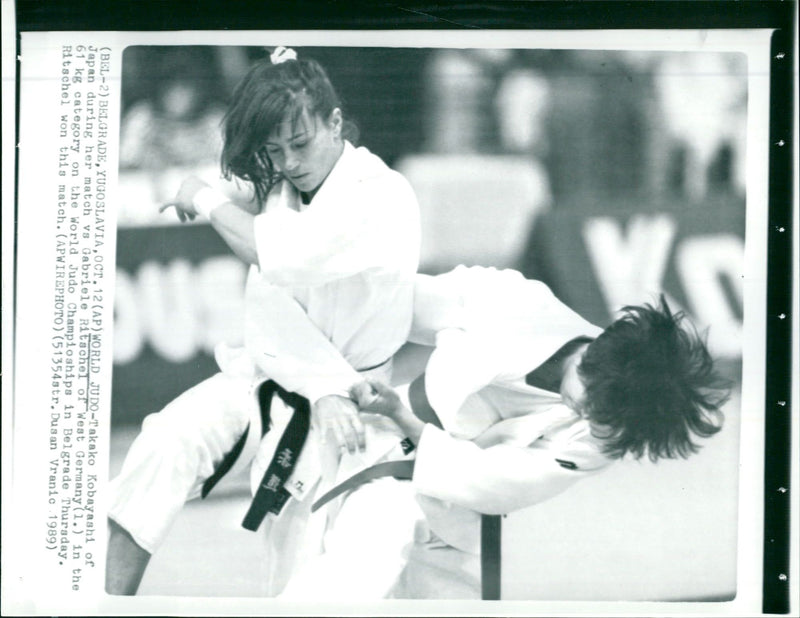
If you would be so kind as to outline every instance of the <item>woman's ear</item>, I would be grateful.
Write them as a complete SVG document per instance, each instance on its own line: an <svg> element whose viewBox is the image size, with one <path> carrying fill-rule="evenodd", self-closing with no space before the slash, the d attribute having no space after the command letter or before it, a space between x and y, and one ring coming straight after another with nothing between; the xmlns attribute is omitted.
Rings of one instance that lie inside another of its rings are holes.
<svg viewBox="0 0 800 618"><path fill-rule="evenodd" d="M337 107L331 112L329 121L332 132L333 130L334 137L340 138L342 133L343 119L342 113L341 109Z"/></svg>

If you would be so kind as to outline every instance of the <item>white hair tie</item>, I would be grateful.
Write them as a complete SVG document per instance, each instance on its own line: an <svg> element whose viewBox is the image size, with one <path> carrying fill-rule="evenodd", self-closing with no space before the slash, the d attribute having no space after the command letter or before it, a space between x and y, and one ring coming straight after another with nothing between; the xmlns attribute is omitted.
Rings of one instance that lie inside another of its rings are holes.
<svg viewBox="0 0 800 618"><path fill-rule="evenodd" d="M270 57L271 63L277 65L289 60L297 60L297 53L293 49L282 46L279 46L271 53Z"/></svg>

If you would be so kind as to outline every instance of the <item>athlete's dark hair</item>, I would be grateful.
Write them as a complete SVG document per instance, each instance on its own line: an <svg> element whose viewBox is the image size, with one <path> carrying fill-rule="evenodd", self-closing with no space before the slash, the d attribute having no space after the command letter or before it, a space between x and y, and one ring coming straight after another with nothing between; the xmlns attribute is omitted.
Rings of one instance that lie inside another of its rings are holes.
<svg viewBox="0 0 800 618"><path fill-rule="evenodd" d="M586 413L592 425L592 432L604 442L606 455L618 459L630 452L637 460L647 453L650 459L686 457L700 449L692 440L692 434L705 438L718 432L722 423L721 405L728 399L728 383L718 375L704 341L691 326L683 329L684 313L673 314L662 294L658 308L650 305L624 307L622 316L589 345L578 367L578 372L586 387Z"/></svg>
<svg viewBox="0 0 800 618"><path fill-rule="evenodd" d="M328 118L335 108L341 108L341 102L325 71L316 61L309 59L287 60L279 64L273 64L268 57L254 65L234 90L230 104L222 123L224 142L221 158L221 166L224 177L229 180L234 176L252 183L258 203L263 203L271 189L281 178L266 153L265 144L277 125L288 116L293 123L297 122L305 109L311 115L317 114L324 119ZM353 123L346 123L343 129L343 137L350 137L347 131L354 132Z"/></svg>

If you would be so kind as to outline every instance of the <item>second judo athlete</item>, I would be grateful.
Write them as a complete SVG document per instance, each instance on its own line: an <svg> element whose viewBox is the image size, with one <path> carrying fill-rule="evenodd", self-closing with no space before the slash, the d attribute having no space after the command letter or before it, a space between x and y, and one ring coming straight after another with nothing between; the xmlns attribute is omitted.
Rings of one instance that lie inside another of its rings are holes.
<svg viewBox="0 0 800 618"><path fill-rule="evenodd" d="M657 304L625 307L620 318L604 329L594 326L558 300L543 282L526 279L517 271L461 267L440 276L417 275L411 341L434 347L423 373L409 385L394 390L381 381L369 379L350 389L361 410L391 418L416 448L404 461L388 462L359 473L332 491L317 506L334 496L345 501L340 512L345 515L365 504L359 493L386 474L407 479L424 514L404 551L411 558L388 595L395 598L480 598L480 514L504 514L542 502L562 492L581 479L595 475L623 457L659 459L686 457L700 449L696 439L712 437L721 427L729 386L717 373L705 343L681 313L673 313L663 298ZM359 543L359 529L347 523L328 532L334 541L324 555L307 565L288 583L285 598L343 599L369 597L356 583L365 566L353 562L347 548ZM370 522L391 536L391 522Z"/></svg>

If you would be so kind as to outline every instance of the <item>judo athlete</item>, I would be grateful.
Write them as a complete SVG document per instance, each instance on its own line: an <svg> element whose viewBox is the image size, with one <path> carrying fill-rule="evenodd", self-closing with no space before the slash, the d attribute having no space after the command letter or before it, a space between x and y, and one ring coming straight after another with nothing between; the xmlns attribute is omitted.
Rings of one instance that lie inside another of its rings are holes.
<svg viewBox="0 0 800 618"><path fill-rule="evenodd" d="M359 415L348 388L367 377L390 381L393 355L407 339L412 317L413 279L419 259L419 206L408 182L366 149L348 142L339 100L323 68L313 60L297 59L294 51L279 47L270 60L256 63L236 89L223 123L222 172L254 186L257 208L237 206L193 176L184 181L174 201L165 206L174 207L182 221L203 215L250 269L245 291L244 348L220 345L214 352L221 371L180 395L160 412L149 415L111 486L106 590L113 594L135 594L152 553L159 547L185 501L207 493L225 472L255 463L252 482L255 498L242 524L267 536L267 555L275 564L265 582L265 594L278 594L296 564L317 553L329 518L335 517L335 504L311 517L310 507L317 492L397 449L402 437L397 426L382 415ZM378 499L376 517L389 517L391 501ZM416 509L413 499L394 491L397 501Z"/></svg>
<svg viewBox="0 0 800 618"><path fill-rule="evenodd" d="M405 461L388 462L359 473L319 500L318 507L333 497L344 498L343 514L352 502L364 505L359 493L386 475L409 479L425 518L416 523L414 541L404 550L410 559L389 595L398 598L480 598L480 514L500 515L539 503L562 492L581 479L595 475L626 454L652 459L686 457L699 449L692 436L707 438L720 430L727 388L714 371L712 360L702 340L664 303L624 308L623 315L604 330L588 322L558 300L544 283L526 279L517 271L459 267L440 276L417 275L411 340L435 347L421 376L396 392L381 381L370 379L353 387L351 394L362 410L392 419L416 448ZM346 550L359 542L358 530L332 528L328 535L336 540L331 550L293 577L284 596L312 590L321 597L342 598L338 590L352 587L342 580L357 576L359 566L351 561ZM394 532L379 521L362 520L364 525L381 526L387 536Z"/></svg>

